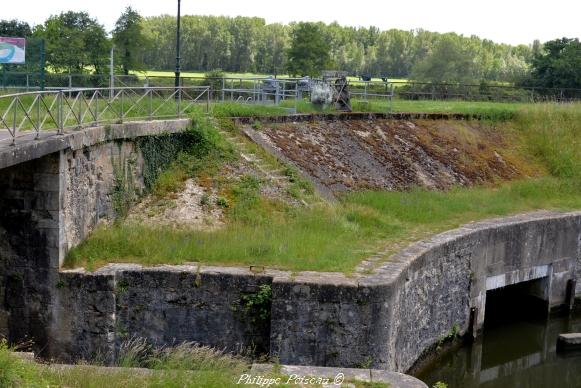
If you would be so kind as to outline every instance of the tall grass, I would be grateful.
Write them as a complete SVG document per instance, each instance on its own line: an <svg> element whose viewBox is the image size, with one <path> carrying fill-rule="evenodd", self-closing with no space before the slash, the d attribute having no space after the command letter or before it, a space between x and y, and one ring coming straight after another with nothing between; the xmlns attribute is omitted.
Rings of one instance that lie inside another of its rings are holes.
<svg viewBox="0 0 581 388"><path fill-rule="evenodd" d="M573 103L569 104L545 104L529 105L520 109L515 120L515 125L525 139L530 153L542 161L553 176L561 178L572 178L581 183L581 103Z"/></svg>
<svg viewBox="0 0 581 388"><path fill-rule="evenodd" d="M14 350L7 346L6 342L2 340L0 343L0 387L11 388L27 387L34 388L43 388L47 386L47 382L41 378L40 374L37 368L32 364L15 356L12 352Z"/></svg>
<svg viewBox="0 0 581 388"><path fill-rule="evenodd" d="M550 176L500 184L488 187L458 188L443 192L418 189L405 192L363 192L348 194L342 197L339 205L314 204L307 208L294 208L260 196L257 182L242 182L230 192L231 205L228 211L229 221L223 229L210 231L170 230L129 223L122 223L95 231L91 238L70 253L67 262L68 266L85 265L91 268L110 262L137 262L149 265L165 263L177 264L192 261L205 263L231 265L261 265L293 270L338 271L349 273L364 258L391 245L422 238L433 233L456 227L470 221L540 209L567 210L581 208L581 149L579 141L581 133L581 111L579 103L565 106L541 105L519 110L512 122L501 125L516 136L514 147L523 147L523 152L546 166Z"/></svg>
<svg viewBox="0 0 581 388"><path fill-rule="evenodd" d="M99 388L107 386L117 388L136 387L173 387L177 388L210 387L234 387L241 374L250 368L247 361L241 357L228 354L221 351L191 343L183 343L173 347L155 348L142 339L135 339L121 345L119 366L126 368L146 368L150 370L138 372L134 370L118 369L110 370L81 365L70 368L38 367L46 381L59 387Z"/></svg>
<svg viewBox="0 0 581 388"><path fill-rule="evenodd" d="M254 213L246 210L246 219L232 221L222 230L210 231L171 230L127 223L97 230L90 239L70 253L67 266L84 265L94 267L110 262L137 262L147 265L171 263L197 262L230 265L261 265L293 270L305 270L350 272L364 258L386 245L413 236L420 238L432 233L456 227L470 221L538 209L568 210L581 207L581 196L573 183L552 178L536 180L509 183L493 189L484 187L437 192L417 189L406 193L386 192L367 192L350 194L343 198L341 206L319 205L306 209L294 209L278 212L268 208L268 203L260 202L255 206L264 210Z"/></svg>

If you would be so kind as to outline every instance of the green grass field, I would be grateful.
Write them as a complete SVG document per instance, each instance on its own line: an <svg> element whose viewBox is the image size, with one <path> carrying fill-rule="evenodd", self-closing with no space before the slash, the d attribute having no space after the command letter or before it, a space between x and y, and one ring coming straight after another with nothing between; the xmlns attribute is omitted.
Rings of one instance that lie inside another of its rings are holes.
<svg viewBox="0 0 581 388"><path fill-rule="evenodd" d="M175 73L171 71L150 71L138 72L134 71L130 73L142 77L174 77ZM274 74L248 73L237 73L225 72L224 75L228 78L261 78L272 77ZM182 77L186 77L205 78L206 74L205 72L181 72ZM389 82L405 83L409 81L405 79L391 79L390 77ZM289 74L277 74L277 78L290 78ZM356 77L347 77L351 81L357 81L360 79ZM381 78L373 78L372 81L375 82L382 82Z"/></svg>
<svg viewBox="0 0 581 388"><path fill-rule="evenodd" d="M94 268L110 262L134 262L150 265L166 263L200 262L206 264L241 265L260 265L297 271L302 270L351 272L358 263L375 252L423 238L431 234L453 228L471 221L541 209L568 210L581 208L581 106L577 104L558 106L548 104L519 108L514 119L496 126L498 131L513 131L517 140L513 146L542 165L548 172L545 177L501 184L493 187L459 188L444 192L439 191L415 190L408 192L360 192L344 196L338 206L317 202L306 208L287 207L258 196L259 186L233 188L237 195L233 196L226 227L215 231L168 230L123 222L99 229L85 242L69 254L67 261L69 267L82 265Z"/></svg>
<svg viewBox="0 0 581 388"><path fill-rule="evenodd" d="M117 364L118 368L99 368L94 365L83 364L65 367L40 364L18 358L4 342L0 342L0 387L7 388L137 388L232 388L244 386L238 383L242 375L250 373L250 359L225 353L221 351L186 343L171 348L159 349L152 348L144 341L138 339L122 345ZM287 388L297 385L292 383L287 384L289 377L278 374L275 367L273 373L264 373L263 378L280 378L282 383L275 386ZM389 388L387 384L349 381L356 388ZM127 368L148 368L145 372Z"/></svg>

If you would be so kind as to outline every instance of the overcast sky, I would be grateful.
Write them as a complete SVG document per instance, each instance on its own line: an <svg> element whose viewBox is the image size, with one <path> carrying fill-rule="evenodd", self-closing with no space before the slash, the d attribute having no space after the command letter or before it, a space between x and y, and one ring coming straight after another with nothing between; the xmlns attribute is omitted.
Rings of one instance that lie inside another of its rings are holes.
<svg viewBox="0 0 581 388"><path fill-rule="evenodd" d="M293 0L287 1L265 0L182 0L182 13L199 15L256 16L265 18L267 22L313 21L338 22L343 25L360 26L374 25L383 29L395 28L408 30L419 28L440 32L455 32L467 35L476 35L499 42L515 44L523 43L528 44L537 39L544 41L566 36L581 38L581 0L530 0L526 1L516 0L400 0L396 1L380 0ZM16 0L5 0L0 15L1 19L21 19L33 24L40 24L50 15L69 10L82 10L97 18L110 31L119 15L128 4L145 16L176 13L177 0L44 0L38 1Z"/></svg>

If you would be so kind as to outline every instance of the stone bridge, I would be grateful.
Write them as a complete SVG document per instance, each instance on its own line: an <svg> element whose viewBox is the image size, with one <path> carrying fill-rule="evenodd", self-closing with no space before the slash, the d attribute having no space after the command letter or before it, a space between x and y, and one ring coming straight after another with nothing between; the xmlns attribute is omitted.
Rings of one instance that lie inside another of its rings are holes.
<svg viewBox="0 0 581 388"><path fill-rule="evenodd" d="M0 336L8 337L13 343L32 339L48 354L53 354L50 343L55 334L50 332L51 312L55 302L54 293L58 285L58 273L68 250L82 241L100 221L114 218L116 210L112 194L116 178L121 174L125 179L129 174L135 185L134 189L137 193L144 188L143 170L145 162L135 140L145 136L178 133L189 127L191 120L171 120L165 121L136 122L95 127L61 135L48 131L41 132L38 140L33 133L20 137L17 145L10 145L10 134L0 131Z"/></svg>
<svg viewBox="0 0 581 388"><path fill-rule="evenodd" d="M26 141L16 146L0 148L0 333L16 343L30 338L46 356L64 359L87 358L98 355L112 361L122 341L138 335L162 346L185 340L235 350L256 344L287 364L353 367L362 364L398 371L407 371L426 350L434 346L456 328L460 334L476 334L482 327L486 313L486 298L493 290L519 284L521 292L544 301L546 309L572 306L575 296L581 297L581 212L561 213L541 212L470 224L411 246L392 257L369 274L351 276L335 273L292 273L268 270L258 273L242 268L205 267L200 264L146 268L134 265L112 265L93 273L60 270L67 251L83 240L99 221L116 216L112 194L118 175L131 176L136 191L143 189L145 162L135 141L144 136L180 132L190 124L186 119L162 122L132 123L93 128L70 134ZM240 315L241 296L256 293L264 285L273 290L268 319L256 328L256 322Z"/></svg>

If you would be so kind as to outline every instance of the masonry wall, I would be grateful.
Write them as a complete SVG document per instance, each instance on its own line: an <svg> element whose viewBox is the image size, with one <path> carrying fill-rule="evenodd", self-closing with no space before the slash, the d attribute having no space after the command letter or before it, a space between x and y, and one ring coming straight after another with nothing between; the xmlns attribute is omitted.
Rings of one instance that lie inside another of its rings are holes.
<svg viewBox="0 0 581 388"><path fill-rule="evenodd" d="M169 346L185 342L193 342L235 352L252 351L259 354L268 354L270 345L270 316L266 320L256 319L259 314L248 314L242 297L256 295L263 285L271 285L272 275L254 274L250 271L236 268L226 269L200 268L196 265L164 267L149 269L128 265L112 265L92 274L75 271L61 272L56 294L56 306L53 312L54 351L53 356L61 359L72 360L99 358L112 363L123 343L135 338L145 338L149 343L159 346ZM270 313L270 304L265 309Z"/></svg>
<svg viewBox="0 0 581 388"><path fill-rule="evenodd" d="M52 304L51 294L55 284L60 261L62 257L59 226L63 216L62 209L61 182L58 178L61 173L61 153L56 153L39 159L8 168L0 170L0 269L0 323L3 333L11 342L20 343L33 339L45 343L49 340L46 329L51 319L50 312Z"/></svg>
<svg viewBox="0 0 581 388"><path fill-rule="evenodd" d="M87 238L90 233L100 221L114 219L126 202L143 193L145 189L143 174L145 162L141 152L133 139L124 141L108 142L77 150L68 149L64 153L64 174L63 178L65 183L64 200L64 243L67 251Z"/></svg>
<svg viewBox="0 0 581 388"><path fill-rule="evenodd" d="M68 303L79 306L86 305L98 309L99 301L90 299L96 294L92 292L61 296L57 291L61 283L59 271L69 249L82 242L101 221L114 219L133 199L144 191L145 170L148 166L149 180L160 169L168 165L182 148L191 143L193 137L184 131L192 124L188 119L175 121L133 123L91 128L58 136L50 136L40 140L31 140L0 151L0 335L13 343L31 342L37 350L48 356L60 352L60 336L69 326L62 326L63 316L55 316ZM151 139L143 142L155 146L155 171L146 161L138 144L145 137ZM92 315L79 314L79 321ZM79 288L85 287L81 277ZM102 343L96 334L95 342ZM102 287L97 279L96 287ZM88 333L96 333L93 327ZM90 335L77 337L88 339ZM89 348L99 348L90 344Z"/></svg>
<svg viewBox="0 0 581 388"><path fill-rule="evenodd" d="M256 274L244 269L207 267L195 265L162 267L147 269L136 266L111 265L95 274L61 273L65 284L59 292L62 307L61 336L64 352L86 358L98 353L115 354L122 341L139 336L157 345L171 345L184 341L237 351L249 347L262 348L285 364L355 367L370 366L406 372L425 351L453 332L468 333L474 323L478 328L478 313L471 318L471 310L485 307L487 279L503 274L506 285L539 278L547 288L537 293L553 308L564 303L566 283L578 273L581 213L565 214L543 213L472 224L414 245L394 256L371 275L348 277L342 274L308 272L295 274L273 271ZM255 294L261 285L270 285L272 290L270 327L258 329L245 317L239 314L242 295ZM545 266L550 268L547 276L532 269Z"/></svg>

